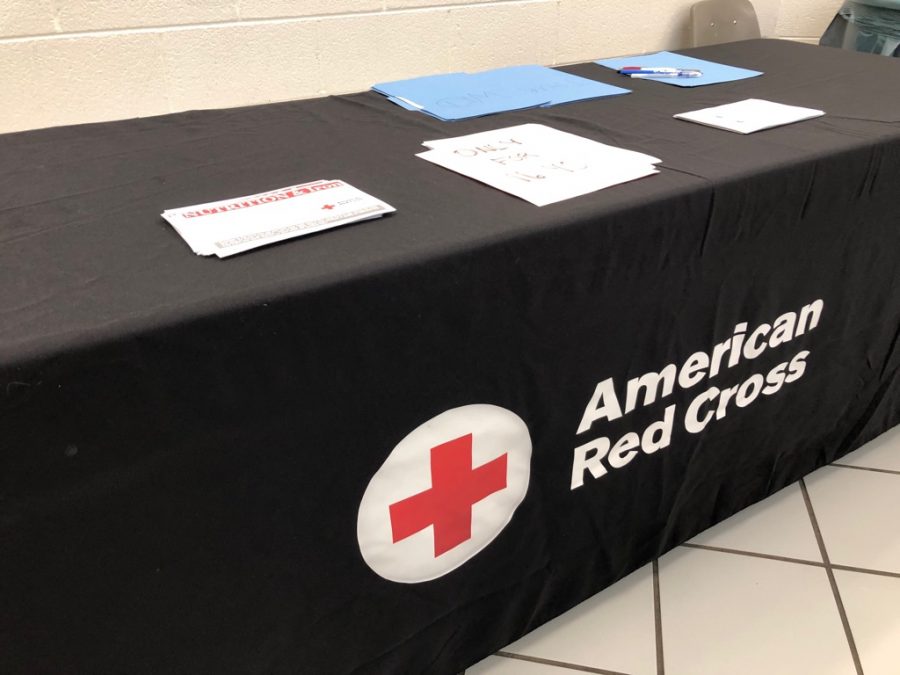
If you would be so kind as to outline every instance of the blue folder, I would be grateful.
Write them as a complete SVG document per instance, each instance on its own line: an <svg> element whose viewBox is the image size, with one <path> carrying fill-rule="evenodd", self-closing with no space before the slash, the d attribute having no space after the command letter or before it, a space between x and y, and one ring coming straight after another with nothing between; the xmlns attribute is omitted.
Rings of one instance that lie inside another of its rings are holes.
<svg viewBox="0 0 900 675"><path fill-rule="evenodd" d="M529 92L536 98L548 98L547 102L541 105L549 106L590 99L627 94L630 90L599 82L542 66L532 65L525 65L502 68L475 75L474 77L483 76L485 80L496 82L499 87L521 92Z"/></svg>
<svg viewBox="0 0 900 675"><path fill-rule="evenodd" d="M470 118L511 110L534 107L545 101L535 101L532 95L522 95L504 90L498 90L496 83L464 73L450 73L377 84L372 89L387 96L391 100L407 109L416 109L446 121Z"/></svg>
<svg viewBox="0 0 900 675"><path fill-rule="evenodd" d="M377 84L370 88L390 98L400 98L418 102L420 98L430 96L433 91L442 87L456 87L458 81L469 77L467 73L461 72L431 75Z"/></svg>
<svg viewBox="0 0 900 675"><path fill-rule="evenodd" d="M759 76L762 72L722 64L664 51L658 53L599 60L594 63L616 70L629 66L652 67L668 67L700 70L703 74L699 77L659 78L649 78L655 81L682 87L693 87L727 82Z"/></svg>
<svg viewBox="0 0 900 675"><path fill-rule="evenodd" d="M601 83L540 66L529 65L503 68L473 74L455 73L428 76L373 85L372 89L386 96L395 103L409 110L419 110L445 121L451 121L534 107L560 104L581 100L629 93L630 90Z"/></svg>

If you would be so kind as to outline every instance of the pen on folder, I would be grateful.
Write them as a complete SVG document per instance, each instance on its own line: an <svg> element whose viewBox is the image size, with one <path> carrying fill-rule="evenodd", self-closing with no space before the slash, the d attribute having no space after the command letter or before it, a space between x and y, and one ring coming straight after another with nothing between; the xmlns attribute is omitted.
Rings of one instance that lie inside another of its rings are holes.
<svg viewBox="0 0 900 675"><path fill-rule="evenodd" d="M687 69L668 67L654 67L626 66L617 70L621 74L633 77L656 77L660 78L675 77L698 77L702 76L702 71L695 69Z"/></svg>

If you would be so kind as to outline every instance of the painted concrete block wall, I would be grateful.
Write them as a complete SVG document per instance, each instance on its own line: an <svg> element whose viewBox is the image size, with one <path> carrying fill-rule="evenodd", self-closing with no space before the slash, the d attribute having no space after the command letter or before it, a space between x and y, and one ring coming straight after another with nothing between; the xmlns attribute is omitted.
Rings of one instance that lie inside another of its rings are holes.
<svg viewBox="0 0 900 675"><path fill-rule="evenodd" d="M816 44L842 4L842 0L782 0L776 27L776 34L781 37Z"/></svg>
<svg viewBox="0 0 900 675"><path fill-rule="evenodd" d="M191 109L235 106L364 90L375 82L430 73L479 69L523 63L563 64L616 55L689 46L688 11L695 0L641 0L637 2L591 0L0 0L0 86L5 104L0 107L0 132L76 123L147 116ZM825 0L754 0L764 36L818 37L839 3Z"/></svg>

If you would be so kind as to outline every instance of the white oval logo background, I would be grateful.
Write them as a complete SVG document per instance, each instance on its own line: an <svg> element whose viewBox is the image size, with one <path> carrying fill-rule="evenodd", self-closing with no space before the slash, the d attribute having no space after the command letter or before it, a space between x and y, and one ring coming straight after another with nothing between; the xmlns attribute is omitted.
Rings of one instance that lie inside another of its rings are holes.
<svg viewBox="0 0 900 675"><path fill-rule="evenodd" d="M475 404L449 410L422 424L400 442L372 478L361 501L358 515L357 532L361 552L366 563L379 575L389 580L402 583L419 583L440 577L457 568L485 548L507 525L528 490L532 445L527 426L518 416L506 409L486 404ZM491 465L498 469L505 460L506 476L505 487L493 492L471 505L471 537L436 556L435 527L429 526L394 543L390 507L432 489L432 449L464 438L471 433L471 466L473 471Z"/></svg>

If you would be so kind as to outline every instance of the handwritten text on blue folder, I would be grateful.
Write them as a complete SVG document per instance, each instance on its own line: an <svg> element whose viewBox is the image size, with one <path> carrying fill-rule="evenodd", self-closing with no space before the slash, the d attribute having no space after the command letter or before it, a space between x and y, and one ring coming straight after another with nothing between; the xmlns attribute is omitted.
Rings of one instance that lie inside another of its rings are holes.
<svg viewBox="0 0 900 675"><path fill-rule="evenodd" d="M669 67L683 69L696 69L702 72L701 77L681 78L662 78L655 81L682 87L692 87L733 81L758 76L762 72L717 63L669 52L664 51L656 53L599 60L597 64L616 70L629 66L638 66L646 68Z"/></svg>
<svg viewBox="0 0 900 675"><path fill-rule="evenodd" d="M553 105L601 97L627 94L630 90L598 82L541 66L526 65L502 68L474 74L456 73L428 76L373 85L372 89L387 96L390 100L410 110L420 110L445 121L459 120L513 110Z"/></svg>

